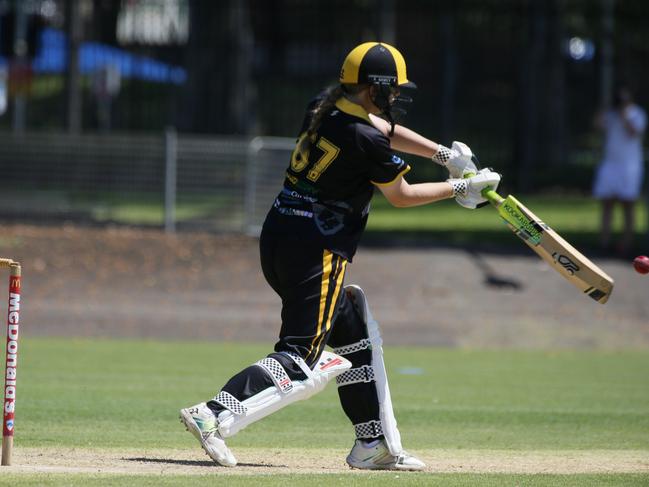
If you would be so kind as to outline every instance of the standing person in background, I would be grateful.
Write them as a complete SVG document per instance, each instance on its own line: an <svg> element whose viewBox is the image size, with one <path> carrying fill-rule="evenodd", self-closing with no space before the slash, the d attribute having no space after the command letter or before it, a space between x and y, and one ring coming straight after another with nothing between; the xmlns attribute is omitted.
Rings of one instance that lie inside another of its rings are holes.
<svg viewBox="0 0 649 487"><path fill-rule="evenodd" d="M612 107L597 116L596 126L605 133L603 158L597 170L593 188L594 197L602 201L600 244L603 250L609 251L611 247L611 222L615 203L619 202L623 208L624 224L622 239L614 250L621 255L627 255L632 249L635 227L634 216L635 204L641 194L644 172L644 158L642 140L646 125L646 112L634 103L631 91L625 85L615 89Z"/></svg>
<svg viewBox="0 0 649 487"><path fill-rule="evenodd" d="M501 177L487 168L477 172L469 147L457 142L449 149L394 123L394 106L402 88L415 87L407 78L405 61L397 49L385 43L367 42L351 50L343 64L338 83L314 99L309 106L287 171L284 186L267 215L260 238L261 265L265 278L282 299L281 328L274 352L232 377L214 398L180 411L181 420L213 460L224 466L234 466L238 461L223 441L248 425L293 402L307 398L321 390L335 376L341 405L353 426L356 439L346 463L360 469L422 470L424 463L403 449L393 412L378 323L372 317L362 288L354 285L343 287L345 272L366 225L373 191L377 187L394 206L409 207L451 198L470 210L485 201L480 191L497 187ZM410 185L404 177L411 167L392 151L397 150L426 157L449 169L450 180ZM325 344L333 348L333 353L325 350Z"/></svg>

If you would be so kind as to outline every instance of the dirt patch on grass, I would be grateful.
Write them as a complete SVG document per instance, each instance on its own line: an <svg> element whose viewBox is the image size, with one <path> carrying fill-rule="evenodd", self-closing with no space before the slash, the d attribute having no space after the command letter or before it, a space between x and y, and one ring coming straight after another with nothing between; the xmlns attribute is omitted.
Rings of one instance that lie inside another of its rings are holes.
<svg viewBox="0 0 649 487"><path fill-rule="evenodd" d="M169 236L159 231L118 227L88 228L70 225L46 226L6 224L0 236L0 255L23 261L23 286L22 335L32 335L205 340L275 342L280 326L280 299L266 283L260 270L257 239L240 236L191 233ZM585 297L512 236L514 254L439 247L401 248L362 247L347 271L346 283L356 283L365 289L374 315L380 322L386 345L428 345L457 347L594 348L649 347L649 279L634 272L629 261L594 258L617 282L611 300L603 306Z"/></svg>
<svg viewBox="0 0 649 487"><path fill-rule="evenodd" d="M272 474L363 473L349 468L344 461L347 451L339 450L306 450L238 449L237 454L239 465L233 468L222 467L215 464L198 449L190 450L167 449L163 450L129 450L111 449L103 450L64 448L21 448L14 451L12 467L3 467L3 473L79 473L145 475L204 475L208 474L237 475ZM431 473L583 474L620 473L649 473L649 451L623 450L529 451L445 450L426 450L416 452L427 465L426 472Z"/></svg>

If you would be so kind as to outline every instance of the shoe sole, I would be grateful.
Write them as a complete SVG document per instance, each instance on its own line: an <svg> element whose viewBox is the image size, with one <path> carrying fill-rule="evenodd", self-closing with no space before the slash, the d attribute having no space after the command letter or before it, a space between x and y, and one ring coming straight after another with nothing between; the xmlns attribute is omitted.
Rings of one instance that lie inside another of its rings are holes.
<svg viewBox="0 0 649 487"><path fill-rule="evenodd" d="M365 470L380 470L403 471L421 471L425 469L425 465L421 466L409 466L396 464L394 465L387 465L365 464L359 464L353 465L347 458L346 462L350 468L354 469Z"/></svg>
<svg viewBox="0 0 649 487"><path fill-rule="evenodd" d="M179 416L180 420L185 426L187 431L189 431L200 443L202 448L207 455L215 462L222 466L230 467L237 465L228 463L223 459L216 458L211 454L209 450L205 445L201 432L196 423L192 417L186 409L182 409Z"/></svg>
<svg viewBox="0 0 649 487"><path fill-rule="evenodd" d="M397 465L389 466L358 466L352 465L348 463L348 464L351 469L366 470L370 470L393 471L422 471L426 467L410 467Z"/></svg>

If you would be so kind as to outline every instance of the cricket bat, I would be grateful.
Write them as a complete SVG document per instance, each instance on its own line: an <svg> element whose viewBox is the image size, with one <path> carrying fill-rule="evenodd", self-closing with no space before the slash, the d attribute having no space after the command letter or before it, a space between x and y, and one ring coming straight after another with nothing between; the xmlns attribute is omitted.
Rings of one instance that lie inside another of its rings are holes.
<svg viewBox="0 0 649 487"><path fill-rule="evenodd" d="M603 304L607 302L611 294L614 283L612 278L566 241L519 201L511 195L504 198L493 190L487 189L481 193L496 208L499 214L513 232L554 269L584 293L596 301Z"/></svg>

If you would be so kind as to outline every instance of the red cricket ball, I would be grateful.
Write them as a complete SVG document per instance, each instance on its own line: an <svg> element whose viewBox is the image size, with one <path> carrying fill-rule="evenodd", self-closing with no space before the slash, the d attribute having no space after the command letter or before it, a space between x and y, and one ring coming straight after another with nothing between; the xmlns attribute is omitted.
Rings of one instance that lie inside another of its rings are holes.
<svg viewBox="0 0 649 487"><path fill-rule="evenodd" d="M642 255L636 257L633 262L633 265L636 271L641 274L649 274L649 257Z"/></svg>

